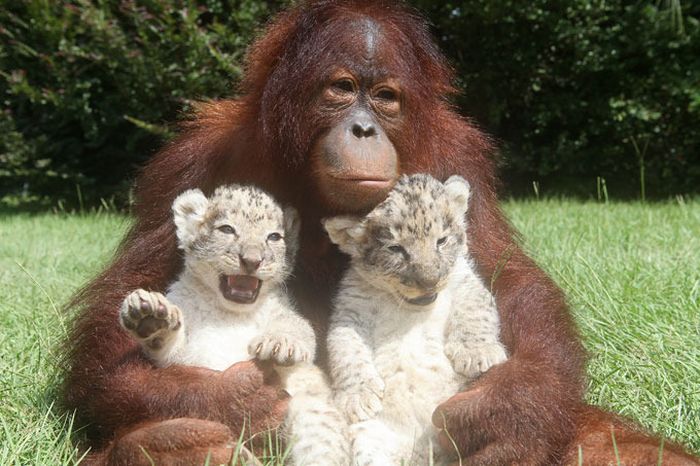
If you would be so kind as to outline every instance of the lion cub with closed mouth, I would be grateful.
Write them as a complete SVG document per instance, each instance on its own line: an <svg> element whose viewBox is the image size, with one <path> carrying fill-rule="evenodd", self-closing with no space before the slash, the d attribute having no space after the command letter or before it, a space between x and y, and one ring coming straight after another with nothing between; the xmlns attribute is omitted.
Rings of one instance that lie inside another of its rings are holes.
<svg viewBox="0 0 700 466"><path fill-rule="evenodd" d="M454 455L439 448L431 418L436 407L463 388L479 374L506 359L506 352L499 340L499 321L493 298L475 272L474 265L468 255L466 214L469 196L469 185L462 177L454 176L443 183L427 175L403 176L386 199L364 218L342 216L325 220L324 225L332 241L351 257L350 267L341 282L334 306L328 338L329 363L335 400L351 424L352 463L360 465L430 465L432 451L435 464L447 463Z"/></svg>
<svg viewBox="0 0 700 466"><path fill-rule="evenodd" d="M297 212L292 208L281 208L271 196L256 187L231 185L219 187L209 199L199 190L186 191L174 200L173 209L178 245L184 255L184 269L165 295L140 289L127 296L120 311L120 323L140 344L146 355L159 367L180 364L224 370L235 363L255 358L273 361L291 398L283 432L289 441L291 463L310 465L346 465L349 448L345 423L331 401L329 388L322 372L313 363L316 347L314 331L308 322L297 313L285 289L285 281L291 273L298 245L299 223Z"/></svg>

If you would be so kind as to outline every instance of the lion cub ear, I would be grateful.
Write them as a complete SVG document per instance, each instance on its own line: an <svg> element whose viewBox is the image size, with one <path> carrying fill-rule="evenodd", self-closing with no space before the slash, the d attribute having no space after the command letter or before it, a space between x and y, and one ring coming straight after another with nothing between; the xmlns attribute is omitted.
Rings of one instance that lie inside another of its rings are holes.
<svg viewBox="0 0 700 466"><path fill-rule="evenodd" d="M364 224L360 218L349 216L340 216L336 217L328 218L322 221L324 227L328 233L331 241L337 245L341 251L352 256L360 255L360 250L359 245L364 242L366 234L366 229Z"/></svg>
<svg viewBox="0 0 700 466"><path fill-rule="evenodd" d="M200 189L192 189L182 193L174 200L172 208L174 215L174 222L176 226L176 233L181 250L189 247L195 239L199 232L199 229L204 222L206 211L209 205L209 201Z"/></svg>
<svg viewBox="0 0 700 466"><path fill-rule="evenodd" d="M446 190L451 203L452 203L456 213L462 217L465 215L468 209L468 203L470 195L470 185L465 179L457 175L453 175L446 180L444 184Z"/></svg>

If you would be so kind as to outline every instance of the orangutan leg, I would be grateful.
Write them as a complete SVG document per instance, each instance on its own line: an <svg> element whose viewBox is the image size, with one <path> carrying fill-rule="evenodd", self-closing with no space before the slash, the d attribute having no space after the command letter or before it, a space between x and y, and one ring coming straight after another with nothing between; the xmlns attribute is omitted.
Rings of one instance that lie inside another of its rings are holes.
<svg viewBox="0 0 700 466"><path fill-rule="evenodd" d="M149 466L153 464L175 466L204 465L208 457L210 465L230 464L236 447L236 440L227 426L216 422L189 418L179 418L164 421L141 424L120 436L107 449L88 456L84 464L95 466ZM259 464L248 450L244 448L238 454L239 460L237 464L248 466Z"/></svg>
<svg viewBox="0 0 700 466"><path fill-rule="evenodd" d="M661 440L642 431L632 423L614 415L591 406L584 406L580 415L576 437L565 457L563 463L568 466L581 464L595 466L602 465L651 466L659 464L666 466L700 466L700 459L688 454L679 446L670 442L665 442L661 451Z"/></svg>

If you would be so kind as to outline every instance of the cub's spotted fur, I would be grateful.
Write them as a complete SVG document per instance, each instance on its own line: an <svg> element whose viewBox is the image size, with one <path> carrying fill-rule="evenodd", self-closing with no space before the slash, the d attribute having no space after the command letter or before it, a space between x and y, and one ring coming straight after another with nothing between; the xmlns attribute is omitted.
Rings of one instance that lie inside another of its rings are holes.
<svg viewBox="0 0 700 466"><path fill-rule="evenodd" d="M285 291L284 284L291 271L298 244L299 222L296 211L292 208L282 209L268 194L254 187L232 185L218 188L209 199L199 190L186 191L174 201L173 208L178 244L184 255L184 269L165 295L138 289L125 298L120 314L121 325L140 342L144 352L158 365L184 364L223 370L235 363L254 358L275 361L288 391L292 396L283 432L290 438L291 463L308 465L346 465L349 452L346 424L331 402L329 388L321 371L312 364L316 350L315 335L309 323L298 314Z"/></svg>
<svg viewBox="0 0 700 466"><path fill-rule="evenodd" d="M506 359L506 353L499 340L499 322L493 298L476 274L468 254L465 217L470 187L462 177L453 176L443 184L427 175L403 176L387 199L364 218L338 217L326 220L324 224L332 241L351 257L351 264L341 283L335 303L328 340L330 369L336 401L351 423L353 464L370 465L428 464L431 450L437 464L449 461L452 455L439 449L435 439L437 433L431 422L434 409L481 373Z"/></svg>

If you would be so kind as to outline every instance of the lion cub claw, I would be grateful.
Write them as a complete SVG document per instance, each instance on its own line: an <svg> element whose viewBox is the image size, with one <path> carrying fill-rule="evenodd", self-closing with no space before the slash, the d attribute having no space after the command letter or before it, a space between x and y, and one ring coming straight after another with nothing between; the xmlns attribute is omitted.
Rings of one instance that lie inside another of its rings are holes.
<svg viewBox="0 0 700 466"><path fill-rule="evenodd" d="M248 350L250 355L260 360L271 360L280 365L287 366L291 366L301 362L311 362L311 349L308 345L301 341L288 336L278 335L262 335L253 339L248 346Z"/></svg>
<svg viewBox="0 0 700 466"><path fill-rule="evenodd" d="M121 307L119 316L121 325L137 339L144 342L150 348L156 350L162 346L164 338L180 329L182 318L180 309L171 303L160 293L138 289L129 294L123 302Z"/></svg>
<svg viewBox="0 0 700 466"><path fill-rule="evenodd" d="M493 342L480 345L476 345L472 346L461 343L450 343L445 346L445 354L451 362L455 371L468 377L469 378L480 375L494 365L504 362L508 358L505 349L500 342Z"/></svg>

